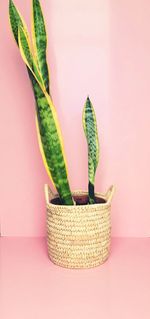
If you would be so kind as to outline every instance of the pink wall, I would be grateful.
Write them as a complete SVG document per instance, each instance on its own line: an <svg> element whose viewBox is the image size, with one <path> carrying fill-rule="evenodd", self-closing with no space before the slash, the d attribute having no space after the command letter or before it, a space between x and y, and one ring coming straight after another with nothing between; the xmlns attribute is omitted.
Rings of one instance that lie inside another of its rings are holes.
<svg viewBox="0 0 150 319"><path fill-rule="evenodd" d="M127 0L74 0L70 1L56 0L45 1L41 0L46 18L49 39L48 58L51 70L52 92L59 116L64 137L68 162L70 181L72 189L81 188L85 189L87 185L87 156L86 144L82 128L81 118L83 105L87 94L89 94L95 107L99 129L101 145L101 163L97 172L96 187L98 191L105 191L112 182L116 185L117 191L113 204L112 212L113 236L150 236L150 217L148 200L150 189L150 144L149 140L150 130L150 92L149 88L150 78L150 2L146 0L131 1ZM45 234L45 204L43 190L44 183L49 181L43 166L38 146L35 128L34 109L34 100L30 85L25 68L11 34L8 22L8 1L1 0L0 5L0 105L0 143L1 147L0 166L0 195L1 232L3 236L36 236ZM30 0L14 0L29 23Z"/></svg>

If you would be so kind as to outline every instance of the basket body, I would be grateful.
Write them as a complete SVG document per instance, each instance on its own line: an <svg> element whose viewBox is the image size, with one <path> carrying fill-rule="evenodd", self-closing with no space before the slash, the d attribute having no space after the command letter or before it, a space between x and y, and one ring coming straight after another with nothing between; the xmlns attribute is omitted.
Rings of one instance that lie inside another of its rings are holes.
<svg viewBox="0 0 150 319"><path fill-rule="evenodd" d="M47 189L46 199L47 205L47 235L48 255L52 262L60 266L67 268L89 268L97 266L103 263L108 258L110 249L111 222L110 217L110 213L112 192L108 191L106 195L96 194L96 198L103 198L106 203L101 204L74 206L66 206L56 205L51 203L52 199L57 197L51 195L49 187ZM80 192L74 192L73 195L84 196L88 193Z"/></svg>

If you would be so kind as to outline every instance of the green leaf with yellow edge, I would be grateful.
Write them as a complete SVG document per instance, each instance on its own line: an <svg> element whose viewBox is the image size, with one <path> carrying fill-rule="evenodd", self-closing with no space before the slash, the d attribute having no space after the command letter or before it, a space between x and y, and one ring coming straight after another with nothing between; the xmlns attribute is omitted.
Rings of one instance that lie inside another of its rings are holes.
<svg viewBox="0 0 150 319"><path fill-rule="evenodd" d="M44 84L37 67L35 62L31 51L31 47L29 35L25 22L19 11L15 6L12 0L10 0L9 3L9 19L14 38L18 46L19 44L19 28L20 30L20 36L22 37L22 41L24 41L26 46L26 53L29 66L34 64L34 71L37 77L41 84Z"/></svg>
<svg viewBox="0 0 150 319"><path fill-rule="evenodd" d="M45 89L41 75L35 62L34 57L31 50L31 46L28 35L26 31L23 27L19 25L18 30L18 42L20 50L21 55L23 60L29 69L33 71L39 83L43 89L44 91Z"/></svg>
<svg viewBox="0 0 150 319"><path fill-rule="evenodd" d="M89 203L92 204L95 202L94 199L94 186L96 170L98 165L99 159L99 143L97 125L96 121L96 117L94 109L89 97L88 97L85 104L83 111L83 125L88 147L88 173L89 183L88 187L89 193Z"/></svg>
<svg viewBox="0 0 150 319"><path fill-rule="evenodd" d="M33 42L34 52L37 62L38 67L40 71L46 90L49 94L49 74L46 56L47 44L47 40L46 27L42 10L39 0L32 0L32 38Z"/></svg>
<svg viewBox="0 0 150 319"><path fill-rule="evenodd" d="M12 0L9 0L9 19L11 27L16 43L18 44L18 27L19 25L23 27L26 31L27 33L27 28L23 18L20 13L16 8Z"/></svg>
<svg viewBox="0 0 150 319"><path fill-rule="evenodd" d="M61 133L54 105L50 97L46 91L38 69L37 68L36 63L32 54L30 45L27 33L22 24L20 24L18 17L19 14L16 8L15 9L17 13L17 18L12 20L10 17L10 21L18 23L18 36L13 32L16 41L19 45L21 55L27 67L29 76L32 83L32 85L36 102L37 121L38 127L37 125L38 136L40 148L46 169L54 184L59 194L62 204L67 205L72 205L73 203L72 197L68 181L66 165ZM14 29L12 26L12 30L16 30L16 25Z"/></svg>

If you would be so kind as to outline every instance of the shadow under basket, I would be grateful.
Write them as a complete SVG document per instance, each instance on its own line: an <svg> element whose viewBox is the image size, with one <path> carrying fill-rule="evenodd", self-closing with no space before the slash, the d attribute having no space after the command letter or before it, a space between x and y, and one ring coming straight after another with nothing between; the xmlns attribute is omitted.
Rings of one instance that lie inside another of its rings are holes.
<svg viewBox="0 0 150 319"><path fill-rule="evenodd" d="M88 194L85 192L77 191L72 194L77 205L69 206L60 205L58 195L54 195L51 191L48 185L45 185L45 193L47 209L47 236L48 254L51 261L60 266L67 268L91 268L100 265L106 261L109 255L110 250L111 228L111 222L110 215L111 203L114 191L114 186L111 186L106 194L104 195L96 193L95 204L89 205L87 204L88 198Z"/></svg>

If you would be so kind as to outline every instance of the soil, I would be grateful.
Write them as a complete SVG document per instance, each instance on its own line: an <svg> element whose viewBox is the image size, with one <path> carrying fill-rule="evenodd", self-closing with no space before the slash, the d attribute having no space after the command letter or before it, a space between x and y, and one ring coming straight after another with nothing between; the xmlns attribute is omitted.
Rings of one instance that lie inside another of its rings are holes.
<svg viewBox="0 0 150 319"><path fill-rule="evenodd" d="M74 200L75 200L77 206L80 205L88 205L88 197L87 195L83 195L81 196L74 196ZM106 203L106 200L102 198L96 197L95 198L95 204L102 204ZM58 198L54 198L51 202L52 204L57 205L61 205L60 199Z"/></svg>

